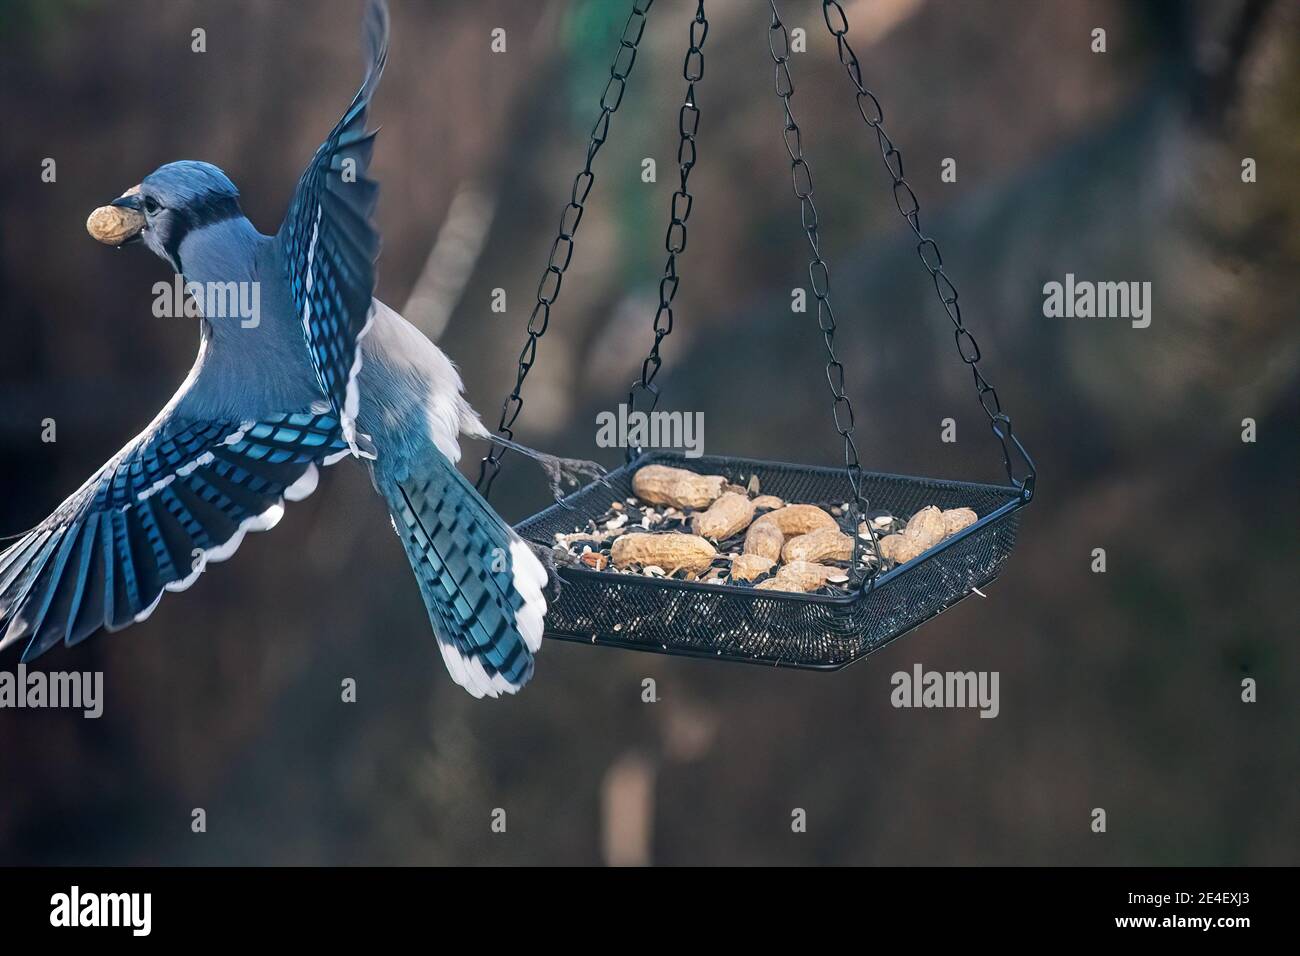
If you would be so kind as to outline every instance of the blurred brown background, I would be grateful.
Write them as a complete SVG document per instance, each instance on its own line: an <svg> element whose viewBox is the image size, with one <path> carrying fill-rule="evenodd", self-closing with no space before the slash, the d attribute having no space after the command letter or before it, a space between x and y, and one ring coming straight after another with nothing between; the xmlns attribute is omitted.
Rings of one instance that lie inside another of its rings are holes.
<svg viewBox="0 0 1300 956"><path fill-rule="evenodd" d="M1300 7L1259 2L857 0L846 5L853 40L996 384L1040 468L1039 491L1006 574L989 590L846 672L820 676L546 643L534 682L515 700L476 703L447 679L407 565L362 469L343 463L270 534L255 536L186 595L168 596L147 624L42 658L43 668L105 671L106 714L96 722L58 711L0 711L0 863L892 863L1279 864L1300 859L1297 692L1297 264L1300 259ZM208 159L228 171L259 229L275 231L300 170L359 81L359 1L0 0L0 308L0 534L32 526L150 419L183 377L196 349L192 322L151 317L152 283L169 276L140 248L112 252L85 236L85 215L167 160ZM461 365L472 401L495 424L535 290L629 4L619 0L394 2L390 65L377 98L382 298L399 307L425 275L412 315ZM706 452L833 464L837 456L814 317L789 313L790 290L808 279L767 49L765 3L711 0L693 217L660 407L705 411ZM868 469L996 480L1001 467L953 345L813 1L785 0L786 23L807 29L809 52L794 57L795 103L814 173L862 456ZM594 445L595 413L620 402L648 344L674 165L690 1L658 0L598 172L573 265L527 388L520 439L565 454L619 461ZM889 675L913 666L1001 672L1001 715L892 709ZM1041 285L1069 272L1086 279L1153 282L1154 322L1043 318ZM539 472L511 456L493 501L513 521L547 503ZM957 444L939 442L940 419L958 420ZM1242 678L1258 680L1259 703L1240 703ZM642 678L657 679L660 703L641 703ZM1089 831L1091 808L1107 809L1108 833ZM957 158L958 182L939 182L942 158ZM190 833L191 808L207 810L208 833ZM1107 548L1109 572L1089 572L1094 547ZM644 156L657 158L658 183L640 182ZM1090 52L1092 28L1107 29L1108 53ZM339 702L344 677L357 679L358 703ZM1241 182L1242 157L1258 161L1258 183ZM1258 420L1258 443L1241 442L1242 418ZM807 809L808 833L790 832L794 807ZM489 310L494 287L508 291L506 315ZM506 29L507 53L488 51L494 27ZM57 420L57 443L40 442L42 419ZM492 809L507 810L507 833L490 832ZM207 53L190 52L193 28L207 30ZM57 183L40 182L43 158L57 160Z"/></svg>

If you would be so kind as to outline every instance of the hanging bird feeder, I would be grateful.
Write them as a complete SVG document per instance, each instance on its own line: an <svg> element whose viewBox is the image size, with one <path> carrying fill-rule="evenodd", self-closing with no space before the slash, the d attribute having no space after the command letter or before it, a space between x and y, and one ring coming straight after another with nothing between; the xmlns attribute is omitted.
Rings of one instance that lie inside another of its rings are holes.
<svg viewBox="0 0 1300 956"><path fill-rule="evenodd" d="M836 0L823 0L823 15L851 85L860 115L877 140L899 212L917 238L917 253L951 322L960 359L971 369L979 401L1001 450L1007 484L986 484L863 472L855 446L853 409L845 391L844 367L836 356L829 267L822 254L811 172L794 114L789 35L772 0L769 43L784 120L782 134L810 253L809 278L828 359L826 368L834 424L845 451L845 467L833 468L723 457L687 458L679 454L631 450L626 464L516 527L523 539L550 546L585 522L590 526L638 500L633 478L646 466L665 465L705 475L791 503L823 505L852 545L840 588L825 586L810 594L785 589L780 579L759 583L649 576L606 565L563 567L561 592L545 619L548 637L655 652L817 669L835 669L858 660L970 595L997 577L1015 545L1021 510L1033 498L1036 469L979 365L981 350L963 322L956 289L945 273L937 244L920 229L918 200L904 177L901 153L886 133L879 101L863 84L861 68L849 41L846 14ZM620 40L582 170L577 174L539 287L513 389L504 404L498 430L507 439L523 407L522 389L573 255L575 238L594 179L593 164L624 94L653 0L635 0ZM659 396L660 345L673 328L673 302L679 283L678 258L684 251L693 198L688 188L700 117L695 88L702 78L708 25L702 0L698 0L683 69L687 92L679 114L680 187L673 195L653 344L627 399L628 409L653 410ZM975 518L939 540L923 539L910 552L892 554L871 509L872 501L904 519L924 511L970 509ZM496 449L482 461L478 486L487 495L505 451Z"/></svg>

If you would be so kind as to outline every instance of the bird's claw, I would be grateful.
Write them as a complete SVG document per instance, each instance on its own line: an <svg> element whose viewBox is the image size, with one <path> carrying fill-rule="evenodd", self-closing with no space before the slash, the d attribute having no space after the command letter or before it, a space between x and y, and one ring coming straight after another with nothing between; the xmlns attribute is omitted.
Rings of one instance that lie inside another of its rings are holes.
<svg viewBox="0 0 1300 956"><path fill-rule="evenodd" d="M565 486L575 490L587 481L597 481L608 485L605 469L598 464L587 460L562 458L551 456L541 456L536 459L547 475L554 498L558 501L566 496Z"/></svg>
<svg viewBox="0 0 1300 956"><path fill-rule="evenodd" d="M556 501L561 501L566 495L565 485L572 489L580 487L586 480L597 481L611 488L606 476L606 470L596 462L580 459L563 458L538 451L498 435L490 435L489 440L503 447L517 451L537 462L547 477L552 494Z"/></svg>
<svg viewBox="0 0 1300 956"><path fill-rule="evenodd" d="M558 568L561 559L557 559L557 552L553 548L541 543L533 541L526 541L527 546L532 550L544 567L547 577L547 582L543 589L543 595L549 604L556 602L560 595L562 587ZM577 563L570 558L565 563L570 564Z"/></svg>

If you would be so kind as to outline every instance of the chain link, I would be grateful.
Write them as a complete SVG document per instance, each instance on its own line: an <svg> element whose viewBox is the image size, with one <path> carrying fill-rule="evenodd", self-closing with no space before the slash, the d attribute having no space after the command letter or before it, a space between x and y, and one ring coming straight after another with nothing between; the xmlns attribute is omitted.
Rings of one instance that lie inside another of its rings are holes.
<svg viewBox="0 0 1300 956"><path fill-rule="evenodd" d="M591 131L584 167L575 177L570 198L561 215L558 235L552 245L545 270L539 282L536 301L527 324L527 339L520 354L515 385L503 405L496 433L507 439L514 439L513 426L523 408L522 390L525 379L536 360L538 344L549 326L551 306L558 299L564 275L572 259L576 234L584 213L586 201L594 183L593 162L608 136L611 117L621 105L627 82L635 63L647 16L655 0L634 0L610 68L610 76L600 98L601 112ZM476 487L486 498L499 472L505 449L494 445L481 462Z"/></svg>
<svg viewBox="0 0 1300 956"><path fill-rule="evenodd" d="M838 359L835 350L836 321L830 299L830 274L828 265L820 251L819 216L813 197L812 169L804 156L801 132L793 114L791 102L795 89L789 68L790 48L789 34L779 14L774 0L769 0L771 15L768 37L769 48L775 67L775 90L784 107L783 141L791 162L791 175L794 193L799 200L801 221L812 255L809 265L810 286L817 303L817 318L827 351L826 377L833 397L832 414L835 427L844 444L845 467L853 498L850 506L853 549L851 573L857 576L862 539L858 530L860 522L866 526L875 560L862 581L863 586L870 586L880 570L879 545L869 518L870 506L863 489L860 461L853 435L855 422L852 405L845 392L844 367Z"/></svg>
<svg viewBox="0 0 1300 956"><path fill-rule="evenodd" d="M917 238L917 253L924 267L930 276L944 309L954 326L954 339L961 360L971 368L980 405L988 417L993 434L1000 444L1008 480L1020 489L1026 500L1033 495L1036 478L1036 470L1032 459L1013 430L1011 417L1003 411L996 391L979 369L980 349L972 333L964 326L956 287L944 272L942 256L935 240L924 234L919 224L919 201L905 178L901 153L885 131L881 103L863 83L861 65L847 38L849 26L842 5L836 0L822 0L823 18L829 31L836 41L838 58L856 92L855 97L858 110L867 126L875 132L884 165L892 180L896 207ZM1025 470L1022 477L1017 477L1017 463L1013 463L1013 449Z"/></svg>
<svg viewBox="0 0 1300 956"><path fill-rule="evenodd" d="M954 339L961 360L971 367L979 401L999 442L1008 478L1027 498L1033 495L1036 467L1014 430L995 389L979 369L981 350L972 333L963 324L957 289L944 271L939 245L920 229L918 199L904 176L902 156L884 129L883 110L877 97L863 84L861 65L847 38L848 21L839 0L822 0L823 18L836 43L838 57L856 91L856 106L866 125L875 132L884 165L891 178L896 207L917 238L917 252L954 327ZM551 307L559 297L563 277L572 259L576 236L594 180L593 163L608 134L611 116L620 107L653 0L634 0L600 100L601 112L592 129L584 167L574 179L569 203L565 206L527 326L527 339L520 354L515 385L503 405L497 432L512 440L513 426L523 408L522 386L536 359L538 344L548 327ZM790 157L793 190L800 203L801 221L813 254L809 266L810 284L817 302L817 317L829 358L825 372L833 398L832 412L835 426L844 443L846 469L853 494L854 522L869 513L869 504L862 490L861 468L854 438L854 413L844 387L844 369L834 350L836 323L829 297L829 267L820 252L819 219L814 201L811 168L803 154L801 135L790 105L794 87L789 69L790 41L774 0L770 0L769 48L775 67L775 87L785 111L784 144ZM679 285L677 258L686 247L686 225L694 202L687 181L696 161L696 142L700 113L695 101L695 83L703 78L703 44L709 30L702 0L698 0L683 71L688 87L679 115L681 187L672 195L670 224L664 241L669 256L659 285L660 300L654 323L654 342L627 399L631 411L638 391L650 395L650 409L657 404L660 389L653 383L661 366L660 345L673 329L672 304ZM496 447L482 460L476 486L487 496L499 471L505 449ZM854 534L854 570L861 540ZM1012 451L1025 470L1018 479ZM878 554L876 535L867 520L869 536ZM868 574L873 581L879 565Z"/></svg>
<svg viewBox="0 0 1300 956"><path fill-rule="evenodd" d="M673 193L670 204L670 221L665 237L667 260L659 285L659 303L653 324L654 338L651 348L642 365L640 378L634 381L628 394L627 403L629 413L635 410L638 393L650 396L646 413L653 411L659 401L660 389L653 383L663 363L659 353L663 340L672 332L674 319L673 304L680 281L676 259L685 250L687 242L687 223L693 207L693 197L688 188L689 177L697 158L696 140L701 114L696 102L695 84L702 79L704 72L703 46L709 30L709 22L705 15L704 0L698 0L696 14L690 25L689 46L683 65L683 78L688 82L684 101L679 113L679 147L677 156L680 173L680 187ZM629 459L640 453L640 448L629 449Z"/></svg>

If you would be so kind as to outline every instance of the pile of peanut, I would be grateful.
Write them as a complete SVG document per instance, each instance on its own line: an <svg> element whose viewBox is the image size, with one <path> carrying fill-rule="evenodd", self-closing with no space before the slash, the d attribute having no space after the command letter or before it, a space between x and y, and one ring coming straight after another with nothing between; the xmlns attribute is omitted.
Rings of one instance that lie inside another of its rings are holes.
<svg viewBox="0 0 1300 956"><path fill-rule="evenodd" d="M633 497L612 504L605 516L570 534L556 534L556 550L590 568L787 592L846 593L855 544L844 526L851 523L852 510L849 505L793 503L762 493L756 475L743 487L724 478L661 465L646 465L633 475ZM971 508L941 509L930 505L904 521L887 512L872 512L857 528L861 572L879 566L882 571L907 562L978 519ZM874 553L867 520L879 541L879 554Z"/></svg>

